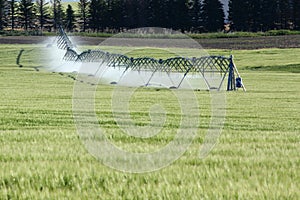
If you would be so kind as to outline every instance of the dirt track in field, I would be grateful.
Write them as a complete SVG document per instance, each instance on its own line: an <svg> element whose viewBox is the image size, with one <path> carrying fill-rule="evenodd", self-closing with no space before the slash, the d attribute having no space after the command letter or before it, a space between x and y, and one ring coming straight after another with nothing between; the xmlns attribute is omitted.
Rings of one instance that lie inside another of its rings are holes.
<svg viewBox="0 0 300 200"><path fill-rule="evenodd" d="M195 39L203 48L208 49L250 49L273 48L300 48L300 35L288 35L286 36L279 36L257 37L231 38L206 39ZM32 36L9 36L1 37L0 35L0 44L32 44L45 43L53 41L56 37ZM107 38L87 37L74 37L77 45L97 45L104 41ZM176 43L176 47L179 47L180 43Z"/></svg>

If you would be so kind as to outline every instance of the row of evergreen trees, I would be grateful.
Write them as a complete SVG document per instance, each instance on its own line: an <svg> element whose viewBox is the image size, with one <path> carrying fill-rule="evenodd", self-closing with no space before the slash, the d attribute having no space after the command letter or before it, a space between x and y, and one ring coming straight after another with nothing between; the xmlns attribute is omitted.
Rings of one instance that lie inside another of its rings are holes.
<svg viewBox="0 0 300 200"><path fill-rule="evenodd" d="M75 26L75 13L71 5L70 5L64 10L61 0L55 0L49 4L49 1L43 0L0 0L0 30L6 29L9 30L38 30L49 30L47 31L55 30L59 25L63 25L68 24L68 28L72 31ZM69 21L71 23L66 23Z"/></svg>
<svg viewBox="0 0 300 200"><path fill-rule="evenodd" d="M293 29L300 30L300 0L229 0L229 19L233 22L236 29L246 31L263 31L277 29Z"/></svg>
<svg viewBox="0 0 300 200"><path fill-rule="evenodd" d="M50 4L47 0L0 0L0 30L5 29L45 30L52 31L56 29L58 25L62 25L70 31L78 30L81 31L112 31L117 32L123 29L150 26L171 28L177 30L193 32L210 32L219 31L224 29L224 22L230 23L233 30L242 31L265 31L273 29L300 29L300 0L229 0L229 10L225 17L223 5L219 0L79 0L76 12L70 4L66 9L63 8L61 0L52 0Z"/></svg>

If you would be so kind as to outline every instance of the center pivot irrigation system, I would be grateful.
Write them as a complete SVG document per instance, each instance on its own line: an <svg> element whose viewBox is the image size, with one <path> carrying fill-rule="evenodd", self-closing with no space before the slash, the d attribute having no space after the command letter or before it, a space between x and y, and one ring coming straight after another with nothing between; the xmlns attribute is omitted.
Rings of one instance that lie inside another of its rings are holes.
<svg viewBox="0 0 300 200"><path fill-rule="evenodd" d="M239 73L233 61L233 56L228 57L220 56L208 56L188 58L180 57L176 57L163 60L164 59L156 59L148 57L135 58L120 54L115 54L100 50L86 50L81 53L77 53L71 41L62 28L60 28L58 37L57 38L57 47L66 51L62 60L74 62L89 63L89 62L102 64L105 63L105 66L114 68L118 67L119 69L123 70L122 75L124 75L127 71L131 71L144 72L142 71L150 72L150 76L146 82L145 86L148 86L155 73L167 73L169 76L171 73L182 74L179 83L171 88L179 88L186 77L190 73L194 74L196 73L201 75L206 85L208 90L220 90L226 77L227 77L227 91L232 91L241 88L246 91ZM212 86L208 76L208 74L219 74L220 80L217 86Z"/></svg>

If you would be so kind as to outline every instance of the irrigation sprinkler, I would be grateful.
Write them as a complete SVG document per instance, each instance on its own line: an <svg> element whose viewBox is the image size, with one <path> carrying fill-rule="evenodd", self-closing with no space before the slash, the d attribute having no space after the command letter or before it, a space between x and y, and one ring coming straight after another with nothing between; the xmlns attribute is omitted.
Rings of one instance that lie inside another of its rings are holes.
<svg viewBox="0 0 300 200"><path fill-rule="evenodd" d="M17 57L16 62L16 63L20 68L23 67L20 63L20 61L22 54L24 51L24 49L21 49Z"/></svg>
<svg viewBox="0 0 300 200"><path fill-rule="evenodd" d="M117 68L121 71L121 75L118 81L114 81L111 83L116 84L128 73L133 72L146 73L150 76L147 77L143 86L152 86L151 82L156 74L165 74L169 79L172 86L169 88L180 88L183 82L186 78L188 74L196 74L203 79L207 90L220 90L226 78L227 78L227 91L233 91L241 88L245 91L247 91L242 81L242 79L234 63L232 55L228 57L222 56L206 56L189 58L181 57L174 57L166 59L158 59L147 57L132 58L122 54L116 54L104 51L100 49L92 50L86 50L80 53L75 48L75 47L61 26L58 30L58 35L56 39L56 47L61 50L65 51L59 67L69 62L78 63L95 63L108 68ZM22 57L24 57L24 50L21 49L17 57L16 62L22 68ZM179 76L179 82L174 82L171 76L175 74ZM212 79L216 75L220 74L219 82L213 82ZM95 76L98 74L101 67L100 67L91 75Z"/></svg>
<svg viewBox="0 0 300 200"><path fill-rule="evenodd" d="M106 66L115 68L117 67L123 71L121 78L125 75L128 70L140 72L151 72L150 78L146 81L145 86L150 85L151 80L155 74L160 72L167 73L171 80L170 74L173 73L182 74L182 77L176 86L175 82L173 88L179 88L186 77L190 73L197 73L201 75L209 91L215 89L220 90L227 75L228 75L227 91L237 90L237 88L242 88L246 91L239 73L233 61L233 56L228 57L220 56L207 56L190 58L178 57L169 58L164 60L160 59L159 60L147 57L137 58L130 58L125 55L119 54L114 54L100 50L89 50L78 53L74 50L74 46L64 31L60 26L59 31L59 36L57 42L57 47L66 50L63 60L67 61L84 62L98 62L105 63ZM210 81L208 75L217 73L220 74L221 80L217 85L213 86Z"/></svg>

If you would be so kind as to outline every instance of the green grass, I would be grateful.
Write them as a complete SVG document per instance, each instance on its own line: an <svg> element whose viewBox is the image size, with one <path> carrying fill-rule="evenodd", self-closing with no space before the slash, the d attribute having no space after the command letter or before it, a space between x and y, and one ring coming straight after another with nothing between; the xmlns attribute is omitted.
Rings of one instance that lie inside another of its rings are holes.
<svg viewBox="0 0 300 200"><path fill-rule="evenodd" d="M269 30L271 31L261 32L239 32L225 33L221 32L207 33L188 33L187 35L179 34L181 33L171 35L159 34L139 34L139 35L127 33L123 33L122 32L121 37L130 38L134 37L134 38L138 37L143 38L183 38L190 37L194 39L206 39L227 38L240 38L259 37L272 36L293 35L299 35L300 31L294 30ZM99 32L75 32L73 33L69 33L75 36L99 37L109 37L113 36L117 37L119 36L111 33Z"/></svg>
<svg viewBox="0 0 300 200"><path fill-rule="evenodd" d="M106 38L114 36L114 37L133 38L176 38L180 39L181 38L185 39L189 37L193 39L206 39L229 38L238 38L261 37L272 36L295 35L299 35L300 31L296 30L271 30L264 32L239 32L225 33L221 32L205 33L192 33L182 34L178 32L178 34L168 34L170 35L162 34L139 34L121 33L119 36L117 33L105 32L72 32L67 34L74 36L89 37L102 37ZM33 30L26 31L18 30L10 31L12 30L2 30L0 33L1 36L43 36L54 36L57 34L54 32L50 32L44 31L44 32ZM75 12L75 15L78 16L78 7L77 2L67 2L63 4L63 8L66 9L69 3Z"/></svg>
<svg viewBox="0 0 300 200"><path fill-rule="evenodd" d="M201 109L201 123L197 137L188 150L181 158L168 167L156 172L140 174L129 174L116 171L102 165L87 152L76 131L72 113L72 97L74 81L68 77L42 70L38 72L33 69L34 63L19 69L15 63L19 48L31 49L35 46L23 45L0 45L0 92L0 199L147 199L300 199L300 174L300 144L300 115L300 98L299 49L267 49L230 52L235 54L235 61L248 90L246 93L239 91L226 93L227 106L225 127L217 145L206 159L199 159L198 155L209 121L209 92L196 92ZM116 144L131 149L136 147L136 151L146 151L152 148L164 146L173 136L172 130L177 125L178 109L170 90L140 89L132 103L134 111L133 115L139 124L149 121L146 111L150 104L160 99L172 113L164 134L160 134L152 139L145 140L122 136L114 122L110 110L110 102L112 86L99 86L96 98L97 114L100 122L111 134L110 140ZM165 54L169 49L156 52L152 49L141 51L129 50L128 54L137 57L143 55L163 58L173 54ZM194 56L198 52L190 49L175 49L185 56ZM210 54L229 55L229 51L219 50L210 50ZM125 51L109 47L104 47L108 50Z"/></svg>
<svg viewBox="0 0 300 200"><path fill-rule="evenodd" d="M294 30L269 30L271 31L261 32L239 32L225 33L221 32L211 33L193 34L190 34L188 35L194 39L204 39L223 38L235 38L252 37L271 36L290 35L296 35L300 34L300 31Z"/></svg>

